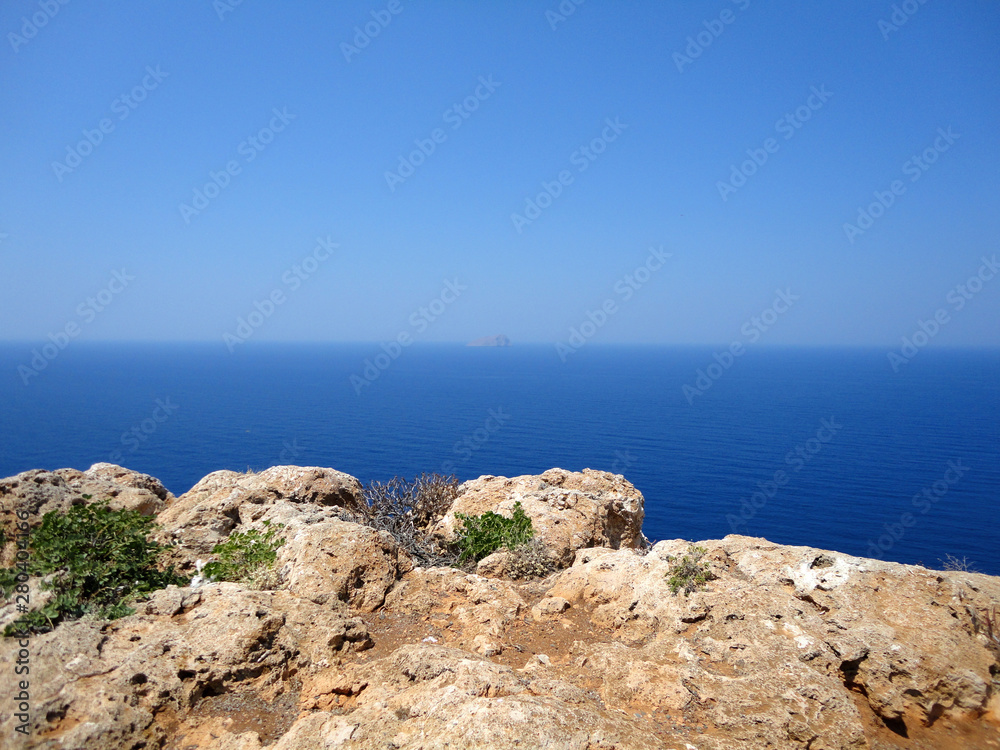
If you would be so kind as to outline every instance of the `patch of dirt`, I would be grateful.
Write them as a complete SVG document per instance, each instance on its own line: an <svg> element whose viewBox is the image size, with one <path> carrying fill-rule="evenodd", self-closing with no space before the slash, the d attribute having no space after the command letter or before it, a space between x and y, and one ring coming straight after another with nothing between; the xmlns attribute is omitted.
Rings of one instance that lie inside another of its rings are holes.
<svg viewBox="0 0 1000 750"><path fill-rule="evenodd" d="M873 711L864 695L851 691L863 721L865 736L872 750L1000 750L1000 726L981 719L958 720L941 718L930 727L926 727L916 718L902 722L894 732ZM899 731L905 731L905 737Z"/></svg>
<svg viewBox="0 0 1000 750"><path fill-rule="evenodd" d="M163 750L196 750L212 747L214 742L223 734L231 733L236 735L247 732L256 732L264 745L275 741L284 735L300 714L298 708L299 694L298 689L278 695L270 702L252 694L229 693L203 699L170 734L170 740Z"/></svg>
<svg viewBox="0 0 1000 750"><path fill-rule="evenodd" d="M593 644L617 640L613 632L599 628L591 622L589 609L574 605L561 615L537 620L530 614L530 608L545 595L548 587L541 581L533 581L519 585L518 590L527 603L526 611L513 621L501 637L502 653L489 658L496 663L520 669L533 657L540 654L547 656L555 664L568 660L575 643ZM374 643L374 647L358 655L357 661L362 663L387 656L403 645L424 642L472 650L472 641L476 633L466 634L457 620L450 614L451 602L443 599L439 606L426 615L386 610L363 618Z"/></svg>

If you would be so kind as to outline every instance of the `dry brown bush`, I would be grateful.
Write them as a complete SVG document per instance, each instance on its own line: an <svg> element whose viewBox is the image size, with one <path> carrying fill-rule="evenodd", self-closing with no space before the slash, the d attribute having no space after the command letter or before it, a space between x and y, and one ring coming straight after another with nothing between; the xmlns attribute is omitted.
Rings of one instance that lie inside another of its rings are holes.
<svg viewBox="0 0 1000 750"><path fill-rule="evenodd" d="M425 567L442 566L457 566L458 555L442 546L427 533L429 528L447 513L457 495L458 479L454 476L436 474L422 474L411 481L400 477L394 477L386 482L373 481L364 488L365 505L361 512L361 521L373 528L389 532L417 564Z"/></svg>

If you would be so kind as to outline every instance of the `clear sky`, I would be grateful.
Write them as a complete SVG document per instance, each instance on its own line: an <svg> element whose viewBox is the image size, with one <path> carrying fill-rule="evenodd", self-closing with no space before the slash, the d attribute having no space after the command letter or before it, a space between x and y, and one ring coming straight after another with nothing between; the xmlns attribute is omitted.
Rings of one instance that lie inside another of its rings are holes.
<svg viewBox="0 0 1000 750"><path fill-rule="evenodd" d="M718 0L707 2L351 2L6 0L0 7L0 285L0 340L43 340L76 324L80 340L222 340L259 308L253 340L386 341L405 331L420 341L460 341L503 332L515 342L558 342L611 299L613 310L592 335L596 343L718 344L738 339L743 326L786 294L761 341L765 345L895 345L942 309L948 317L932 346L1000 346L1000 274L983 263L1000 251L1000 6L994 0L806 3Z"/></svg>

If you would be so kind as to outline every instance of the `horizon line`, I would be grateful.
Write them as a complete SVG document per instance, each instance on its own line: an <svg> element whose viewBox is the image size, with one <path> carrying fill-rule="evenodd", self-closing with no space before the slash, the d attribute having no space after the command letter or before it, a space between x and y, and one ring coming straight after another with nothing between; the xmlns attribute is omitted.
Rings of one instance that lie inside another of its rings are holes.
<svg viewBox="0 0 1000 750"><path fill-rule="evenodd" d="M223 339L94 339L75 341L77 346L118 344L123 345L225 345ZM801 343L753 344L752 349L880 349L897 347L897 343ZM581 349L595 347L620 347L703 348L728 347L733 342L637 342L633 341L603 342L588 341ZM365 339L336 340L312 339L264 339L242 343L251 347L275 345L362 345L382 346L387 340ZM557 346L561 341L530 340L514 342L502 346L482 345L470 346L468 341L448 340L444 341L415 341L407 346L456 346L479 349L505 349L523 346ZM921 349L971 349L1000 350L1000 344L951 344L935 342ZM33 346L50 343L46 338L0 339L0 346Z"/></svg>

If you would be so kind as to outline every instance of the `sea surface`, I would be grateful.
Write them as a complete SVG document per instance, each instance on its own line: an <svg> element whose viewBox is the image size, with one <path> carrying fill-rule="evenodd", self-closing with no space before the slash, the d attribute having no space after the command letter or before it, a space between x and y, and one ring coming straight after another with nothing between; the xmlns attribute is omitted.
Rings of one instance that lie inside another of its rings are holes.
<svg viewBox="0 0 1000 750"><path fill-rule="evenodd" d="M923 350L895 374L883 349L757 349L712 370L717 349L586 345L562 361L552 345L470 348L454 345L411 345L392 360L377 344L244 344L232 355L223 344L92 344L74 341L23 382L37 344L3 344L0 354L0 477L35 468L86 467L107 460L158 477L177 496L213 470L259 468L282 464L329 466L367 481L439 471L460 476L536 474L554 466L576 471L587 467L623 473L646 499L645 534L654 539L710 539L736 533L937 568L949 554L986 573L1000 574L1000 352L994 350Z"/></svg>

